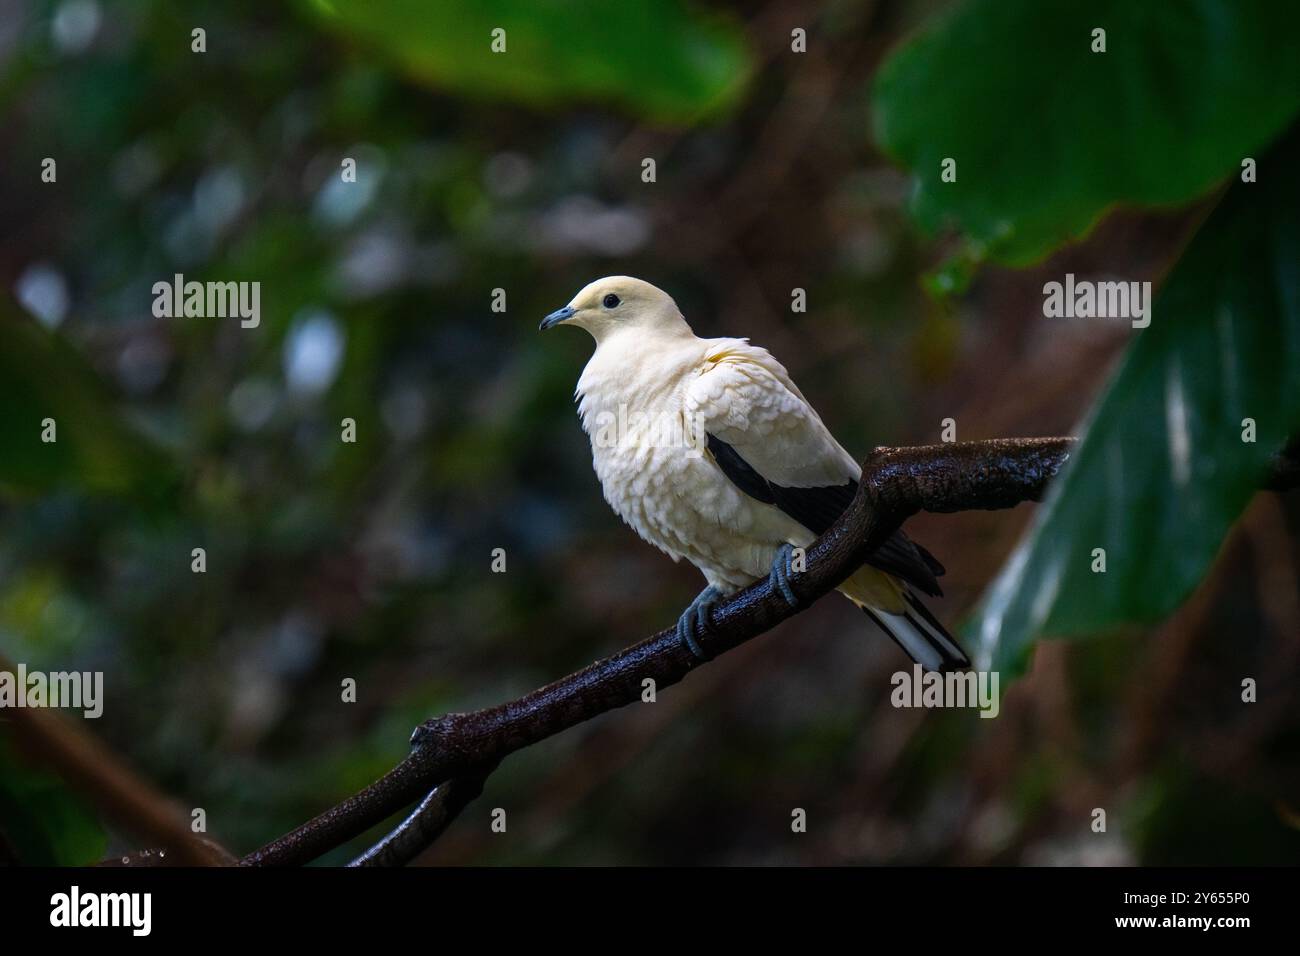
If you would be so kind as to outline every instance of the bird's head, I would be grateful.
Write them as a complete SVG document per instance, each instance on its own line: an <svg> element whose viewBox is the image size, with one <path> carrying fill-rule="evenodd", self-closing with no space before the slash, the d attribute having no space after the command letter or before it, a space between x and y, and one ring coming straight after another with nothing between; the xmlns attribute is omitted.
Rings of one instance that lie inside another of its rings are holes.
<svg viewBox="0 0 1300 956"><path fill-rule="evenodd" d="M608 336L625 331L633 331L643 334L692 334L673 299L666 293L648 282L627 276L611 276L594 281L579 291L569 304L545 317L540 324L540 331L559 325L574 325L586 329L599 343Z"/></svg>

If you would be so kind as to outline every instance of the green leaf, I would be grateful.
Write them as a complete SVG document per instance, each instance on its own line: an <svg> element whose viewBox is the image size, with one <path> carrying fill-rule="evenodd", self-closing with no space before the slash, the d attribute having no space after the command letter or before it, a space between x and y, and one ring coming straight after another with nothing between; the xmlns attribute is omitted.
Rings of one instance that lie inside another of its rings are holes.
<svg viewBox="0 0 1300 956"><path fill-rule="evenodd" d="M972 255L1014 265L1030 264L1060 245L1084 235L1112 203L1177 204L1201 195L1272 141L1300 110L1300 60L1293 42L1300 24L1300 5L1264 0L1184 0L1154 3L1125 0L967 0L900 47L880 69L874 86L876 139L887 152L916 175L913 214L927 231L954 227L966 235ZM942 182L940 165L946 157L956 160L956 182ZM1091 52L1093 28L1106 30L1106 53Z"/></svg>
<svg viewBox="0 0 1300 956"><path fill-rule="evenodd" d="M32 866L82 866L92 864L103 858L107 844L106 835L96 819L84 804L55 777L32 766L20 757L7 739L0 737L0 833L17 854L20 864Z"/></svg>
<svg viewBox="0 0 1300 956"><path fill-rule="evenodd" d="M0 311L0 411L0 492L37 492L73 487L99 492L155 492L171 486L174 476L170 465L158 450L124 425L109 404L100 383L82 358L60 338L29 320L4 309ZM52 421L54 442L42 440L48 421Z"/></svg>
<svg viewBox="0 0 1300 956"><path fill-rule="evenodd" d="M314 0L305 6L325 26L381 50L421 83L465 95L506 99L538 107L562 105L576 99L611 102L652 120L687 123L707 118L736 103L753 68L752 54L742 33L727 19L700 13L679 0L481 0L457 5L426 0ZM492 52L493 30L504 30L505 52Z"/></svg>
<svg viewBox="0 0 1300 956"><path fill-rule="evenodd" d="M1034 637L1087 634L1125 623L1161 620L1187 597L1208 570L1228 530L1259 486L1270 459L1300 427L1300 179L1299 129L1260 162L1260 183L1235 185L1196 236L1152 306L1150 326L1138 334L1103 398L1092 412L1081 443L1040 508L1031 529L990 588L970 628L982 665L1014 673L1023 666ZM1094 548L1105 548L1106 573L1092 572ZM1243 442L1243 419L1256 421L1256 442Z"/></svg>

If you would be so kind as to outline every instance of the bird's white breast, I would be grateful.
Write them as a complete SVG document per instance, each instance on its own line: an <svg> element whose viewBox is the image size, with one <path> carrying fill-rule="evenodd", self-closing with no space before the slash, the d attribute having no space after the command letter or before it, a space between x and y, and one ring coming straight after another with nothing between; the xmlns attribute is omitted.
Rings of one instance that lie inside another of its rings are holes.
<svg viewBox="0 0 1300 956"><path fill-rule="evenodd" d="M586 367L578 383L580 417L591 441L594 467L609 505L641 536L676 559L686 557L704 572L710 583L729 591L766 574L774 550L784 541L807 533L774 508L750 498L733 485L706 453L703 435L695 435L683 411L685 390L704 367L708 343L695 337L649 353L630 343L604 342Z"/></svg>

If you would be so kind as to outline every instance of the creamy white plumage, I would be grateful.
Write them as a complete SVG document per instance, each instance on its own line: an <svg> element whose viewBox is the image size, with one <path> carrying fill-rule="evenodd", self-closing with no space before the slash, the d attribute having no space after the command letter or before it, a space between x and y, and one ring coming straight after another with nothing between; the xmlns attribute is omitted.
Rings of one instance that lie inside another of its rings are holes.
<svg viewBox="0 0 1300 956"><path fill-rule="evenodd" d="M697 338L668 294L641 280L616 275L589 284L564 308L548 316L541 327L574 323L594 336L597 346L577 385L580 418L591 439L594 466L608 504L643 538L677 560L686 558L702 571L710 587L687 612L706 612L710 602L768 575L782 545L808 546L846 505L861 471L855 460L837 441L773 355L741 338ZM881 568L864 566L843 584L839 590L864 609L922 665L938 669L967 666L966 657L907 587L910 580L929 593L939 593L934 577L943 568L900 533L880 553Z"/></svg>

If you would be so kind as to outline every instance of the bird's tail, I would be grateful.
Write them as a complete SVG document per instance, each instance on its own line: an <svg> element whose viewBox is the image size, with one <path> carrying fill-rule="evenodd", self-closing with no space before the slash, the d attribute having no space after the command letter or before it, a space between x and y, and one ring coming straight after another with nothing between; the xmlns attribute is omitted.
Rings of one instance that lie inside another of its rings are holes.
<svg viewBox="0 0 1300 956"><path fill-rule="evenodd" d="M969 658L926 607L911 592L906 592L907 608L901 613L891 613L864 605L859 605L913 660L927 670L943 672L965 670L971 666Z"/></svg>
<svg viewBox="0 0 1300 956"><path fill-rule="evenodd" d="M927 670L945 672L968 669L971 665L969 658L943 626L906 585L894 577L873 569L863 568L841 586L841 591L870 617L917 663Z"/></svg>

